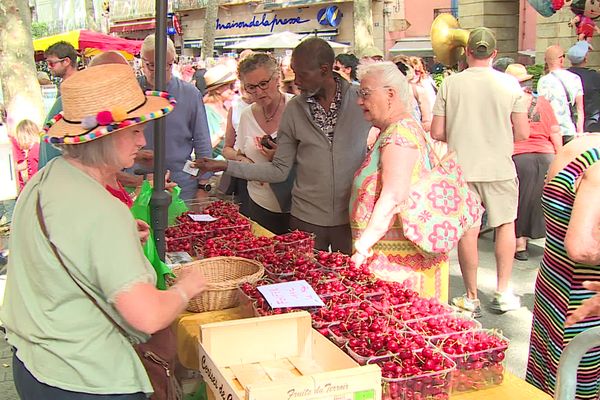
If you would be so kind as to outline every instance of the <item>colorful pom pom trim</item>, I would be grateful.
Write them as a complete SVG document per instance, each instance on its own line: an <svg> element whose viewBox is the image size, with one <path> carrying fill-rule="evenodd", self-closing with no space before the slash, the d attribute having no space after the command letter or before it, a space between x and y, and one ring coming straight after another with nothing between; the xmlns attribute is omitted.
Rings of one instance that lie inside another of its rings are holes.
<svg viewBox="0 0 600 400"><path fill-rule="evenodd" d="M154 91L146 91L147 96L161 97L167 99L170 104L162 109L155 111L133 118L127 119L127 112L121 107L115 107L109 111L108 109L100 112L95 116L86 116L81 122L81 126L88 131L75 136L53 137L46 134L54 124L63 118L62 112L53 117L44 127L44 132L40 136L42 140L50 144L79 144L99 138L108 134L113 131L161 117L169 113L173 110L176 103L175 98L166 92Z"/></svg>

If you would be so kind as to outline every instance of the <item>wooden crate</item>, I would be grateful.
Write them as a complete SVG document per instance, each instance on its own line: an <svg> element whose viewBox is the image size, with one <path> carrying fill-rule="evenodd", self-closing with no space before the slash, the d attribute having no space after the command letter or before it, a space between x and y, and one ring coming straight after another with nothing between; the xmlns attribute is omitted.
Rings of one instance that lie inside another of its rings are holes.
<svg viewBox="0 0 600 400"><path fill-rule="evenodd" d="M312 328L310 315L304 311L286 314L208 324L200 326L202 341L199 346L200 371L205 381L217 399L250 400L377 400L381 399L381 371L376 365L360 366L330 341Z"/></svg>

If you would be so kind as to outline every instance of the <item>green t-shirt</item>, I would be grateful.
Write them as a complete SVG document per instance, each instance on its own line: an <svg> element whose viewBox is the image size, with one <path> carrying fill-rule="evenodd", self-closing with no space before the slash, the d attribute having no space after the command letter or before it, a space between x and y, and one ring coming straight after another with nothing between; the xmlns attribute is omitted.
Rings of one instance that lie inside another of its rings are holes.
<svg viewBox="0 0 600 400"><path fill-rule="evenodd" d="M130 343L99 310L72 280L57 260L40 228L36 215L38 192L41 196L43 213L49 235L69 270L97 301L131 336L143 341L149 337L129 326L114 308L114 300L117 294L140 282L155 284L156 275L144 256L134 221L127 207L92 178L66 161L63 157L58 157L32 178L19 197L14 213L10 242L10 256L4 304L0 311L0 318L6 326L8 342L17 349L17 356L38 381L66 390L96 394L152 393L152 387L142 363Z"/></svg>

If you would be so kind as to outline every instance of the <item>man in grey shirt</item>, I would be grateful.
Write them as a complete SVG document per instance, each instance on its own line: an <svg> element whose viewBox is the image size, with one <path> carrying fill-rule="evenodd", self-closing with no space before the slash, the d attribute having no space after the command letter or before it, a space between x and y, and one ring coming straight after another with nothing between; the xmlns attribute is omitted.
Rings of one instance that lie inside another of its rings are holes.
<svg viewBox="0 0 600 400"><path fill-rule="evenodd" d="M185 200L194 199L199 196L203 197L204 191L198 191L198 187L207 183L207 179L197 178L183 171L186 161L191 159L192 151L196 157L210 157L212 149L206 114L202 98L198 90L192 85L173 76L171 70L175 56L175 47L171 40L167 38L167 47L166 78L167 84L166 91L177 100L176 108L165 118L166 124L166 139L165 143L166 167L170 172L171 179L181 187L181 197ZM154 35L149 35L143 42L141 50L142 66L144 74L140 82L144 90L154 90L154 58L155 40ZM144 132L147 144L145 149L154 150L154 124L151 120L145 125Z"/></svg>
<svg viewBox="0 0 600 400"><path fill-rule="evenodd" d="M228 174L248 180L276 183L285 181L293 165L297 165L296 178L292 190L292 201L290 227L314 233L316 237L315 245L317 249L340 251L350 255L352 249L351 232L349 224L349 199L354 173L360 166L366 154L366 140L370 127L357 104L358 86L352 85L333 71L334 52L327 42L318 38L311 38L304 41L293 50L291 66L295 73L295 83L303 93L288 102L279 126L276 153L271 163L250 164L233 161L200 160L196 163L200 169L206 171L226 170Z"/></svg>

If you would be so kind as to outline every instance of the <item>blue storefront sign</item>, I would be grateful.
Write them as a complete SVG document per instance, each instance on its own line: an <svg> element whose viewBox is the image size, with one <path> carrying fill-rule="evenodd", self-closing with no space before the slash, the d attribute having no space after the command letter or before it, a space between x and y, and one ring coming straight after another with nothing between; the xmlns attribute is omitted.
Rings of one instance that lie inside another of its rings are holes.
<svg viewBox="0 0 600 400"><path fill-rule="evenodd" d="M310 22L310 19L302 19L301 17L283 18L278 18L276 14L270 20L265 12L260 19L256 15L251 18L253 19L242 21L233 21L222 24L218 17L216 21L216 30L225 30L232 29L247 28L270 27L270 31L272 32L276 26L297 25L301 25Z"/></svg>
<svg viewBox="0 0 600 400"><path fill-rule="evenodd" d="M331 6L320 9L317 14L317 18L318 22L322 25L326 25L334 27L338 27L340 25L343 15L339 7L335 6Z"/></svg>

